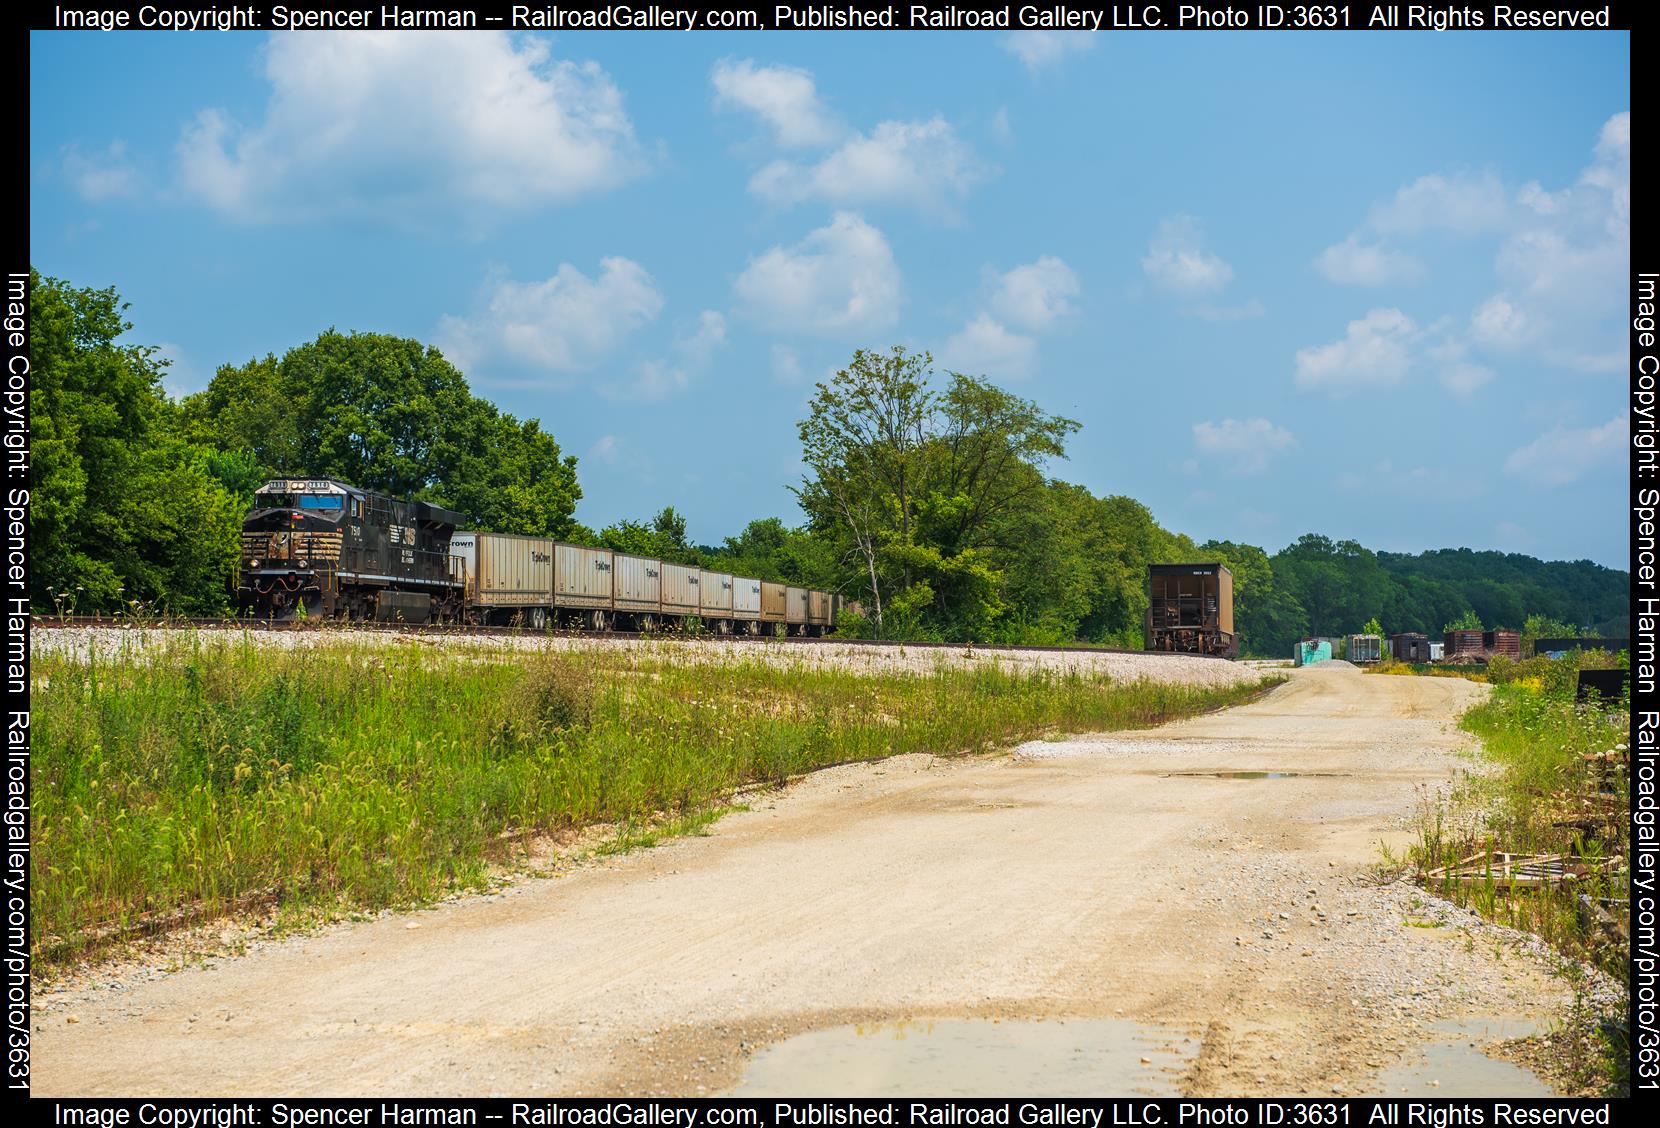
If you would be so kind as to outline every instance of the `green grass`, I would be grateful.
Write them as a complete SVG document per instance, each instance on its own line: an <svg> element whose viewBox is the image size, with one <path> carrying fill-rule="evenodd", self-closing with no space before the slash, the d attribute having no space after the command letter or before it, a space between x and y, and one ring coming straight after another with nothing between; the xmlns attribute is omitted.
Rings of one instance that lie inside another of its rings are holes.
<svg viewBox="0 0 1660 1128"><path fill-rule="evenodd" d="M1047 733L1146 726L1241 701L1256 691L1110 682L1097 676L1009 673L995 666L878 676L757 661L695 665L676 663L673 647L569 653L506 648L441 648L400 641L343 639L292 649L257 646L245 637L205 631L170 644L88 661L38 653L32 666L34 830L31 897L36 957L49 966L140 925L163 927L249 904L339 912L425 902L460 888L477 887L539 834L598 824L621 825L615 849L701 828L735 789L837 763L919 752L953 754L986 750Z"/></svg>

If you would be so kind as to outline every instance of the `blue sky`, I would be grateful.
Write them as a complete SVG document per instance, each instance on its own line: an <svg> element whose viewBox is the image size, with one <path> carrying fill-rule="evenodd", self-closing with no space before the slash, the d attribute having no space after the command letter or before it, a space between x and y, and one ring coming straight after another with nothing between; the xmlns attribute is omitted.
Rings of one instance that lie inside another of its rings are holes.
<svg viewBox="0 0 1660 1128"><path fill-rule="evenodd" d="M328 327L405 335L441 345L483 396L546 425L580 462L581 518L594 527L676 505L696 540L715 542L757 515L799 516L786 487L800 477L795 426L813 387L861 347L930 349L939 369L981 373L1084 424L1057 476L1144 501L1169 528L1277 548L1311 530L1398 552L1461 545L1625 565L1625 288L1629 262L1629 37L1625 34L912 33L196 34L41 32L31 40L31 256L37 268L80 285L115 286L132 304L133 338L165 347L176 393L202 388L216 367L302 344Z"/></svg>

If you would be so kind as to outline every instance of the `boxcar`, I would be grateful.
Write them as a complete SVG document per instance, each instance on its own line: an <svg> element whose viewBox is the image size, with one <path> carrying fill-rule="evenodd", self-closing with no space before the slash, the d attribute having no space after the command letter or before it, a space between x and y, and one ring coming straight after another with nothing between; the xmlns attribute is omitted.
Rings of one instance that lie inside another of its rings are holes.
<svg viewBox="0 0 1660 1128"><path fill-rule="evenodd" d="M1382 639L1379 635L1356 634L1347 636L1346 652L1348 661L1358 665L1378 664L1382 659Z"/></svg>
<svg viewBox="0 0 1660 1128"><path fill-rule="evenodd" d="M1480 629L1458 629L1445 632L1444 641L1444 652L1446 660L1450 662L1467 662L1484 660L1483 633Z"/></svg>
<svg viewBox="0 0 1660 1128"><path fill-rule="evenodd" d="M1238 639L1234 631L1231 570L1219 563L1197 564L1157 564L1149 566L1149 606L1144 625L1145 650L1234 656L1238 650Z"/></svg>
<svg viewBox="0 0 1660 1128"><path fill-rule="evenodd" d="M1411 663L1425 663L1432 660L1431 645L1426 634L1414 632L1402 632L1390 636L1391 648L1394 660Z"/></svg>

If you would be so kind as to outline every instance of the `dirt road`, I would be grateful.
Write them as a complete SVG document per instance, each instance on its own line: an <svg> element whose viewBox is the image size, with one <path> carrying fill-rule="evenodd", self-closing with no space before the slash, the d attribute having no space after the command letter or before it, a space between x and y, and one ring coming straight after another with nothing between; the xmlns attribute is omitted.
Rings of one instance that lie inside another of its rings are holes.
<svg viewBox="0 0 1660 1128"><path fill-rule="evenodd" d="M335 928L203 968L50 998L39 1020L35 1054L36 1094L389 1094L716 1093L734 1086L755 1048L819 1026L910 1017L1118 1017L1176 1026L1198 1046L1175 1086L1190 1094L1362 1092L1428 1038L1430 1021L1473 1016L1548 1016L1564 994L1524 952L1498 954L1497 930L1368 878L1381 839L1399 841L1418 786L1449 779L1465 742L1453 719L1483 689L1459 679L1377 677L1339 668L1307 671L1256 704L1154 731L1029 745L1014 754L949 761L916 757L824 772L723 819L711 834L599 862L561 878L526 881L504 894ZM1225 771L1302 774L1225 779Z"/></svg>

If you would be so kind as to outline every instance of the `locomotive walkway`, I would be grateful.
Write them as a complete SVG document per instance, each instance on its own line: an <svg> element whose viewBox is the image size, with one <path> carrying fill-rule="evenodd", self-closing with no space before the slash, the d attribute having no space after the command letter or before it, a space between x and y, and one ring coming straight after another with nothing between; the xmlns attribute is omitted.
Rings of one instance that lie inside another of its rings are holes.
<svg viewBox="0 0 1660 1128"><path fill-rule="evenodd" d="M1401 844L1418 788L1450 779L1465 741L1453 719L1483 688L1458 679L1368 676L1354 670L1311 668L1256 703L1153 731L1030 744L1015 754L943 762L920 756L824 771L717 823L711 834L594 863L561 878L526 881L508 893L334 928L202 968L81 994L41 1018L34 1055L36 1094L444 1095L724 1092L738 1083L755 1049L804 1030L902 1018L1118 1017L1171 1027L1190 1042L1171 1087L1190 1094L1375 1092L1380 1073L1439 1037L1430 1024L1479 1016L1544 1017L1564 1004L1565 991L1521 948L1495 959L1505 934L1372 878L1380 839Z"/></svg>

